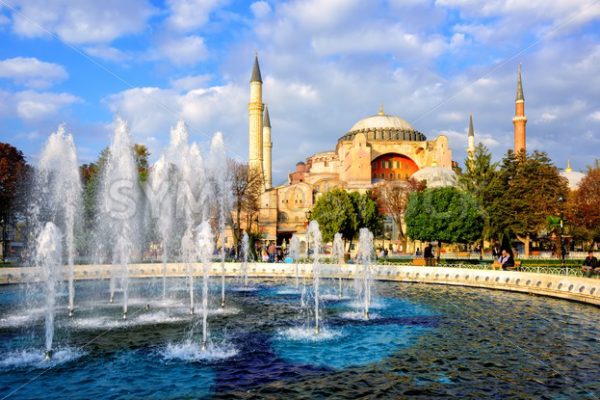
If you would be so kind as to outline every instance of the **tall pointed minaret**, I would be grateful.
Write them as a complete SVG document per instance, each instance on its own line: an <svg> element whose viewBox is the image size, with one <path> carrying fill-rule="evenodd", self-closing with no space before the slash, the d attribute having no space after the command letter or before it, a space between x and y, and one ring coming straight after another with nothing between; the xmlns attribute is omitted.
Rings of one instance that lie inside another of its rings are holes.
<svg viewBox="0 0 600 400"><path fill-rule="evenodd" d="M474 161L475 147L475 138L473 125L472 112L470 115L469 125L468 136L468 146L467 151L468 159L472 161L473 159Z"/></svg>
<svg viewBox="0 0 600 400"><path fill-rule="evenodd" d="M526 151L526 128L527 118L525 115L524 99L521 75L521 65L519 64L518 74L517 91L515 104L516 106L515 117L513 118L514 130L514 152L517 154L522 151Z"/></svg>
<svg viewBox="0 0 600 400"><path fill-rule="evenodd" d="M271 126L269 114L267 105L264 108L263 128L262 132L263 136L263 168L265 189L270 189L272 186L272 151L271 130Z"/></svg>
<svg viewBox="0 0 600 400"><path fill-rule="evenodd" d="M258 59L256 54L250 82L250 100L248 105L249 121L249 151L248 162L250 168L259 171L263 175L263 115L264 105L262 101L262 81Z"/></svg>

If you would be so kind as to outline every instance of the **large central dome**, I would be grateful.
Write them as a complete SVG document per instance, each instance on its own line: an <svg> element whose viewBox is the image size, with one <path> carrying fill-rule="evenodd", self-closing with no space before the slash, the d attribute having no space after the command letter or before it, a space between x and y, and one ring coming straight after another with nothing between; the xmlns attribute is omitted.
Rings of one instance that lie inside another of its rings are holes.
<svg viewBox="0 0 600 400"><path fill-rule="evenodd" d="M350 132L365 129L383 129L387 128L391 129L414 130L414 129L408 122L403 119L399 117L385 114L381 113L376 114L378 115L371 116L360 120L354 124L350 130Z"/></svg>
<svg viewBox="0 0 600 400"><path fill-rule="evenodd" d="M382 108L377 114L360 120L354 124L351 128L340 140L352 140L357 133L364 133L368 140L381 140L404 141L424 141L428 139L423 134L415 130L410 123L399 117L385 114Z"/></svg>

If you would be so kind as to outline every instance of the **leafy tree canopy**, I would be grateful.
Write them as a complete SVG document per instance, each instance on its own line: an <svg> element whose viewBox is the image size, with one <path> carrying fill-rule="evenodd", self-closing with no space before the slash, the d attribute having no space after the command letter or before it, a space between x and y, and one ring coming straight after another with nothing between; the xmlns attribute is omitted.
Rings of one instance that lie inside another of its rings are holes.
<svg viewBox="0 0 600 400"><path fill-rule="evenodd" d="M370 191L364 194L356 192L352 192L349 194L357 220L357 232L354 233L353 237L357 236L360 229L364 227L368 228L375 236L381 234L383 226L381 216L378 209L377 204L372 197L372 193Z"/></svg>
<svg viewBox="0 0 600 400"><path fill-rule="evenodd" d="M449 243L472 243L481 237L483 226L482 213L475 199L470 194L452 187L430 189L420 192L411 193L405 216L408 236L414 239L424 241L439 241Z"/></svg>
<svg viewBox="0 0 600 400"><path fill-rule="evenodd" d="M487 208L493 229L497 232L509 231L526 244L526 252L528 256L528 244L529 238L547 227L547 217L551 215L559 215L567 198L568 190L566 179L560 176L559 170L554 166L549 158L545 153L536 151L529 155L522 152L516 155L510 150L502 161L499 179L494 185L493 192L493 199Z"/></svg>

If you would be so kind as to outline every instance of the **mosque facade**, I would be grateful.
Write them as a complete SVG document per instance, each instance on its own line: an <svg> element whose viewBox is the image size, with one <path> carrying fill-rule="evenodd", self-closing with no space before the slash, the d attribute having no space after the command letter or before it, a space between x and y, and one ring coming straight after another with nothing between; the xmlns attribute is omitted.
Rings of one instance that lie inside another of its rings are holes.
<svg viewBox="0 0 600 400"><path fill-rule="evenodd" d="M264 181L264 191L261 196L258 224L262 238L267 241L275 241L279 244L290 239L294 233L304 240L311 210L319 196L334 188L340 188L350 191L366 192L385 182L391 181L397 184L413 179L426 182L428 187L456 185L457 177L453 170L452 151L447 137L443 135L430 139L403 118L385 113L383 107L375 114L361 119L340 136L332 149L314 154L305 160L298 162L284 184L272 186L272 157L271 124L269 113L262 99L262 80L259 63L256 56L250 81L249 122L249 167L262 174ZM514 125L515 152L525 151L527 118L525 114L521 72L519 67ZM473 122L471 116L469 123L467 155L472 158L475 148Z"/></svg>
<svg viewBox="0 0 600 400"><path fill-rule="evenodd" d="M435 181L439 181L440 185L446 184L446 177L451 176L450 181L455 178L452 168L452 155L447 136L441 135L430 140L407 121L399 117L385 113L383 107L375 114L359 120L347 131L341 134L333 149L317 153L297 163L293 172L289 173L287 182L277 186L272 185L272 163L271 123L268 111L262 100L262 80L258 58L255 58L250 84L249 121L249 166L264 175L265 190L261 197L258 225L264 240L281 242L296 234L302 238L306 231L309 213L319 196L334 188L342 188L349 191L365 192L386 181L403 182L421 172L421 180L429 180L429 186L435 186Z"/></svg>

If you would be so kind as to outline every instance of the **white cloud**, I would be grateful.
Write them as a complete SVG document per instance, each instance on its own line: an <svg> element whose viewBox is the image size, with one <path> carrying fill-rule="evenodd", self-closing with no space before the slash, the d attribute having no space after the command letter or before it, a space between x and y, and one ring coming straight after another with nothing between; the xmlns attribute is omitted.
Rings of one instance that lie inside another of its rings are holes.
<svg viewBox="0 0 600 400"><path fill-rule="evenodd" d="M175 37L163 38L158 42L156 51L154 53L154 57L166 58L172 63L176 65L187 66L195 65L204 60L208 54L203 38L199 36L190 35L183 37Z"/></svg>
<svg viewBox="0 0 600 400"><path fill-rule="evenodd" d="M204 74L202 75L190 75L179 78L173 79L170 81L173 88L180 90L190 90L197 89L206 85L209 80L210 80L212 75Z"/></svg>
<svg viewBox="0 0 600 400"><path fill-rule="evenodd" d="M546 123L554 121L557 117L557 115L553 113L549 112L545 112L540 115L540 120L542 123Z"/></svg>
<svg viewBox="0 0 600 400"><path fill-rule="evenodd" d="M265 1L260 0L262 1L257 1L251 4L250 8L253 14L256 18L263 18L270 14L271 12L271 8L269 4Z"/></svg>
<svg viewBox="0 0 600 400"><path fill-rule="evenodd" d="M24 120L28 122L42 120L55 116L63 109L81 100L77 97L68 93L37 92L35 91L23 91L12 94L12 100L14 103L14 108L17 115Z"/></svg>
<svg viewBox="0 0 600 400"><path fill-rule="evenodd" d="M436 7L458 9L462 15L463 19L471 19L482 18L486 23L458 24L455 29L472 35L482 42L505 39L509 36L516 37L524 32L533 30L539 36L562 36L591 22L600 19L600 4L594 0L515 0L511 1L499 0L487 0L483 2L476 0L436 0Z"/></svg>
<svg viewBox="0 0 600 400"><path fill-rule="evenodd" d="M285 16L293 19L298 22L301 26L309 29L315 31L337 28L341 26L349 20L360 19L360 15L356 12L367 4L363 4L358 0L297 0L282 5L282 12Z"/></svg>
<svg viewBox="0 0 600 400"><path fill-rule="evenodd" d="M195 89L180 93L174 90L154 87L136 88L117 93L104 99L110 110L123 116L129 123L130 129L136 140L143 142L149 138L153 138L151 151L156 155L167 145L169 128L182 118L189 127L191 136L195 141L208 142L213 133L218 130L223 131L230 145L228 150L235 155L243 154L245 158L244 140L240 140L239 131L247 131L246 122L246 92L240 87L233 84Z"/></svg>
<svg viewBox="0 0 600 400"><path fill-rule="evenodd" d="M321 55L342 54L364 54L391 53L397 56L411 56L422 61L439 55L448 47L445 41L441 36L423 37L417 33L405 32L399 24L392 26L360 28L341 33L339 32L323 36L316 36L312 41L312 45L316 52Z"/></svg>
<svg viewBox="0 0 600 400"><path fill-rule="evenodd" d="M12 14L13 20L13 31L21 36L30 38L37 37L47 37L52 33L58 35L60 39L68 43L78 44L95 43L106 43L123 36L142 32L146 27L147 20L155 11L147 0L105 0L100 2L95 0L81 0L74 2L67 0L19 0L14 2L18 12Z"/></svg>
<svg viewBox="0 0 600 400"><path fill-rule="evenodd" d="M594 120L592 121L600 122L600 111L595 111L589 115L589 119Z"/></svg>
<svg viewBox="0 0 600 400"><path fill-rule="evenodd" d="M41 61L36 58L26 57L17 57L0 61L0 78L11 79L17 83L32 88L42 88L47 87L58 81L62 81L68 77L66 70L60 65Z"/></svg>
<svg viewBox="0 0 600 400"><path fill-rule="evenodd" d="M114 47L105 45L100 45L96 46L89 46L85 48L85 52L94 57L114 62L121 62L129 60L131 57L126 53Z"/></svg>
<svg viewBox="0 0 600 400"><path fill-rule="evenodd" d="M199 28L206 24L212 11L213 11L223 2L218 0L169 0L167 4L171 13L166 21L167 26L172 30L179 32L189 32Z"/></svg>

